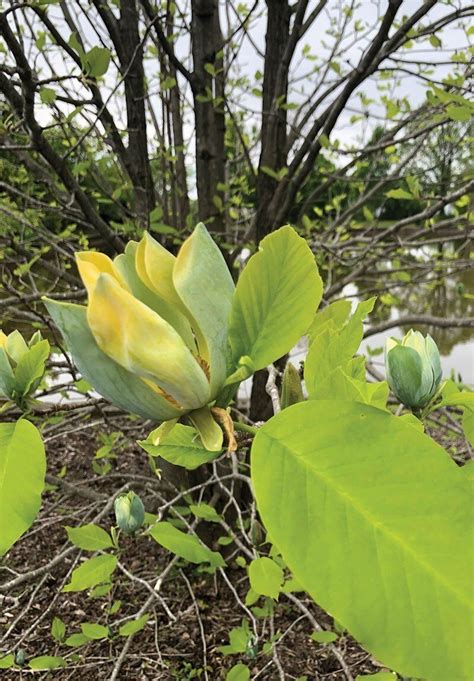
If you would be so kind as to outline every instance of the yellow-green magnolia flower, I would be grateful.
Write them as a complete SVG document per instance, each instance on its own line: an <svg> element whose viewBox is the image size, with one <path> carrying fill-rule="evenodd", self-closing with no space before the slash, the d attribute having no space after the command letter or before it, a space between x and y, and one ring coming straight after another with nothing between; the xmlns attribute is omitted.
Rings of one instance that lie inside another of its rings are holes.
<svg viewBox="0 0 474 681"><path fill-rule="evenodd" d="M436 393L441 382L442 374L439 352L435 342L429 334L425 337L419 332L411 330L400 341L393 338L388 338L385 345L385 363L387 380L393 393L404 405L416 409L420 409L426 406L432 399Z"/></svg>
<svg viewBox="0 0 474 681"><path fill-rule="evenodd" d="M218 450L222 445L222 433L208 409L222 388L228 373L227 329L234 284L221 253L203 225L198 225L191 236L184 242L176 258L147 233L140 242L130 242L123 253L113 260L100 252L82 252L77 254L77 265L88 294L87 308L48 301L48 308L64 335L82 375L106 398L129 411L157 421L176 419L188 412L206 446Z"/></svg>
<svg viewBox="0 0 474 681"><path fill-rule="evenodd" d="M218 452L222 447L223 433L213 416L222 413L213 407L226 407L232 399L238 383L287 352L309 327L322 294L322 285L312 253L304 240L291 227L286 226L266 237L244 271L236 289L221 252L201 223L182 245L176 257L146 233L139 243L131 241L123 253L112 260L102 253L84 252L77 254L77 265L88 294L87 307L47 300L48 309L61 332L81 374L102 396L121 408L165 425L156 432L164 433L185 415L190 419L206 449Z"/></svg>

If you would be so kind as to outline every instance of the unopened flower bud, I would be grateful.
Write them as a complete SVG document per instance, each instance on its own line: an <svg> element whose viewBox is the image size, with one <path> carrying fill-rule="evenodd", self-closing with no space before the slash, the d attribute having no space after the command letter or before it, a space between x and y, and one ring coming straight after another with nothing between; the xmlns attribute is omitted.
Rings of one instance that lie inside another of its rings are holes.
<svg viewBox="0 0 474 681"><path fill-rule="evenodd" d="M139 496L132 491L126 494L122 494L115 500L114 505L115 514L117 526L127 534L132 535L143 525L145 517L145 510L142 502Z"/></svg>
<svg viewBox="0 0 474 681"><path fill-rule="evenodd" d="M385 347L385 363L387 380L394 395L405 405L411 408L418 409L424 408L432 399L438 390L442 375L439 352L435 342L430 335L424 336L419 332L410 330L401 341L391 338L387 339Z"/></svg>

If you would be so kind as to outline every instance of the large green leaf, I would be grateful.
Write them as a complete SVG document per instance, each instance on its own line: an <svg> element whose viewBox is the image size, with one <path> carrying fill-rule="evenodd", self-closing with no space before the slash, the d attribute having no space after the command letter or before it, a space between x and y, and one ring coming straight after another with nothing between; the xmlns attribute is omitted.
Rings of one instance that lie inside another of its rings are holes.
<svg viewBox="0 0 474 681"><path fill-rule="evenodd" d="M259 510L266 528L298 582L379 660L405 676L438 681L470 681L474 676L473 638L474 564L472 533L474 508L468 480L441 447L409 423L380 410L359 403L320 400L297 404L280 413L259 430L252 449L252 477Z"/></svg>
<svg viewBox="0 0 474 681"><path fill-rule="evenodd" d="M387 381L369 383L364 380L356 379L349 375L348 371L340 367L336 367L324 380L317 384L316 389L311 395L312 398L327 398L341 400L350 400L362 402L382 409L386 408L389 391Z"/></svg>
<svg viewBox="0 0 474 681"><path fill-rule="evenodd" d="M192 234L183 244L178 254L173 272L173 282L177 292L196 323L193 327L197 337L200 353L209 364L211 389L211 398L214 398L221 387L227 375L227 350L228 320L235 287L230 273L223 257L217 245L212 239L204 225L199 223Z"/></svg>
<svg viewBox="0 0 474 681"><path fill-rule="evenodd" d="M46 306L54 321L60 330L79 370L84 378L105 398L117 406L134 414L157 421L162 421L175 418L183 413L167 400L147 386L140 378L120 366L100 350L88 326L85 307L74 304L46 300Z"/></svg>
<svg viewBox="0 0 474 681"><path fill-rule="evenodd" d="M4 555L21 535L31 526L40 508L46 468L45 452L41 437L35 426L26 420L22 419L14 423L6 423L0 424L0 556Z"/></svg>
<svg viewBox="0 0 474 681"><path fill-rule="evenodd" d="M250 260L239 278L232 306L229 331L234 365L244 356L250 357L255 370L261 369L282 356L292 348L309 327L322 297L323 287L312 252L306 243L289 225L267 236L260 244L260 249Z"/></svg>

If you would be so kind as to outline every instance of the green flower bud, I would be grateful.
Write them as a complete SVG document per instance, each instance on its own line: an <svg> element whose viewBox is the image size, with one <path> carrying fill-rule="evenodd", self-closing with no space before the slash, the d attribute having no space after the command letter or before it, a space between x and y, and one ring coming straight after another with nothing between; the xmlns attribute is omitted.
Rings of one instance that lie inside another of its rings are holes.
<svg viewBox="0 0 474 681"><path fill-rule="evenodd" d="M385 346L385 364L387 380L394 395L407 407L418 409L425 407L432 399L436 393L441 382L442 374L439 351L434 341L430 335L424 336L419 332L410 330L401 341L391 338L387 339Z"/></svg>
<svg viewBox="0 0 474 681"><path fill-rule="evenodd" d="M114 503L114 509L117 526L127 534L132 535L143 525L145 517L145 510L142 502L139 496L132 491L117 497Z"/></svg>
<svg viewBox="0 0 474 681"><path fill-rule="evenodd" d="M301 379L298 371L291 362L287 362L283 376L282 382L281 399L281 408L282 410L290 406L299 402L304 401L304 397Z"/></svg>

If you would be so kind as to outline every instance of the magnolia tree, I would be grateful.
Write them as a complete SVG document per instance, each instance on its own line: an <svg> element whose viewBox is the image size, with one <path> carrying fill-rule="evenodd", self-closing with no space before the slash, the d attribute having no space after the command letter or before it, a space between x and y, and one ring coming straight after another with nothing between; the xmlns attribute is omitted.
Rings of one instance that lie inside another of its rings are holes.
<svg viewBox="0 0 474 681"><path fill-rule="evenodd" d="M387 382L366 382L364 357L355 356L362 338L362 321L374 305L373 299L360 303L352 316L350 303L341 299L317 312L324 290L312 252L291 227L285 227L266 237L234 286L224 259L202 223L183 244L176 258L148 235L113 260L98 252L78 252L78 267L88 293L88 307L49 300L45 302L83 376L107 401L159 424L140 444L148 454L192 470L222 456L235 456L235 430L254 435L251 451L251 476L257 507L272 547L270 555L250 553L248 604L262 596L277 600L280 592L306 591L383 664L405 676L435 680L472 678L473 554L469 537L472 512L471 466L458 467L446 451L425 434L423 420L433 411L450 404L466 410L465 433L472 439L473 392L462 391L451 381L442 382L438 349L432 339L412 331L400 341L388 340L386 349L387 377L396 397L413 412L395 417L387 407L389 388ZM95 524L67 528L71 542L86 550L103 550L74 569L64 591L79 592L111 580L121 551L118 530L142 540L148 536L176 555L214 570L226 567L223 556L163 518L147 518L140 498L131 491L115 499L116 527L110 535ZM35 519L44 485L45 457L40 435L29 420L0 425L1 516L0 549L4 554ZM296 370L286 370L281 397L275 384L269 386L276 415L259 428L232 419L230 408L239 383L289 350L304 333L310 342L304 365L304 386ZM1 337L0 372L4 393L24 408L44 368L43 341L33 338L29 345L16 332ZM1 661L6 668L18 661L10 653ZM64 658L50 658L45 665L62 666ZM209 505L203 517L219 517Z"/></svg>
<svg viewBox="0 0 474 681"><path fill-rule="evenodd" d="M464 1L345 3L334 0L271 0L242 3L195 0L190 2L37 0L8 4L0 13L0 242L2 246L0 293L0 572L7 577L0 585L8 630L0 633L0 669L49 670L79 664L95 641L112 648L122 641L110 674L111 681L141 672L123 669L135 634L150 632L153 616L161 636L195 611L202 644L202 666L172 670L176 677L247 681L251 675L286 678L278 651L303 617L322 656L328 655L346 681L355 679L344 649L350 635L368 652L379 681L401 676L432 681L470 681L473 677L472 464L464 464L474 440L474 395L462 382L443 376L436 341L416 330L421 323L455 336L474 326L467 310L472 208L472 4ZM242 621L221 634L229 642L209 650L198 597L186 573L190 563L203 581L209 574L229 590ZM85 507L67 511L61 546L48 560L34 544L41 566L21 572L15 552L54 529L64 508L55 493L80 497ZM362 355L362 337L400 325L413 330L386 341L384 375ZM75 434L96 430L100 443L91 464L94 475L72 483L68 471L90 454L75 444ZM169 594L161 595L170 576L190 594L189 608L175 613ZM115 468L125 443L138 441L148 475L132 475L137 455ZM56 569L64 568L32 623L25 624ZM280 602L292 608L293 621L283 633L274 623ZM88 614L78 629L64 619L84 607ZM36 632L41 634L40 656L23 650ZM158 647L158 629L153 639L161 674L169 671ZM410 290L401 319L390 312ZM250 379L253 385L250 406L239 398ZM115 598L125 581L139 593ZM308 662L310 675L331 673ZM223 667L210 666L210 655L222 657ZM299 343L301 362L287 356ZM245 571L236 584L230 568ZM49 638L43 628L54 611Z"/></svg>

